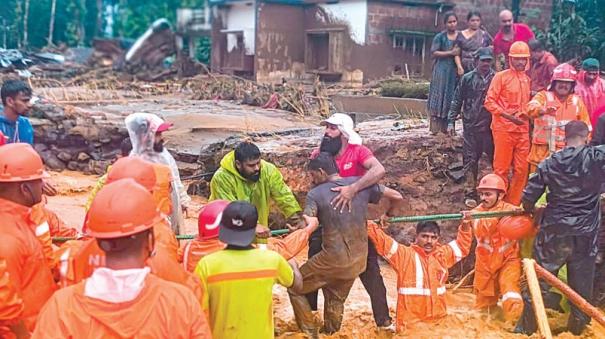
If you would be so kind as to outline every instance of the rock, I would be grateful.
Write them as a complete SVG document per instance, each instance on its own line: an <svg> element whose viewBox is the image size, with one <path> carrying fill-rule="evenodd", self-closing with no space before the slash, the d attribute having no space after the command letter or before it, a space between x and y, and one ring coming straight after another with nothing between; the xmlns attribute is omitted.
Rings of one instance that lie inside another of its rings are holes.
<svg viewBox="0 0 605 339"><path fill-rule="evenodd" d="M112 141L111 138L103 138L99 140L101 142L99 143L106 144L107 144L111 142Z"/></svg>
<svg viewBox="0 0 605 339"><path fill-rule="evenodd" d="M72 155L70 153L63 151L62 151L57 154L57 158L65 162L69 162L72 158Z"/></svg>
<svg viewBox="0 0 605 339"><path fill-rule="evenodd" d="M58 171L63 171L66 167L64 162L63 162L59 159L53 154L49 152L49 154L44 161L46 166L53 170Z"/></svg>
<svg viewBox="0 0 605 339"><path fill-rule="evenodd" d="M34 149L39 153L41 153L47 150L48 150L48 148L45 144L37 143L34 145Z"/></svg>
<svg viewBox="0 0 605 339"><path fill-rule="evenodd" d="M67 165L67 167L69 170L76 171L78 170L78 163L75 161L70 161Z"/></svg>
<svg viewBox="0 0 605 339"><path fill-rule="evenodd" d="M87 154L83 152L80 152L77 157L77 160L82 162L85 161L89 160L90 158L91 157Z"/></svg>
<svg viewBox="0 0 605 339"><path fill-rule="evenodd" d="M88 140L95 140L97 139L99 135L99 131L97 127L93 126L88 126L78 125L70 130L68 133L71 135L79 135Z"/></svg>

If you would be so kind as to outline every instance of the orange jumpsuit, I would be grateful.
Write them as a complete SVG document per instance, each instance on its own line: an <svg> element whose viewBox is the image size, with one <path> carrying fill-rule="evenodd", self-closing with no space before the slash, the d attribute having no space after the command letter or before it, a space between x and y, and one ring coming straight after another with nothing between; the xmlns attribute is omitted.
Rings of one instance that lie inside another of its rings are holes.
<svg viewBox="0 0 605 339"><path fill-rule="evenodd" d="M24 308L22 299L19 296L13 285L8 272L5 258L0 258L0 305L3 305L0 308L0 338L13 338L14 335L9 327L15 325L19 319L14 317L15 314L21 314Z"/></svg>
<svg viewBox="0 0 605 339"><path fill-rule="evenodd" d="M184 268L189 272L193 272L200 259L214 252L224 249L225 245L216 238L203 240L195 239L190 242L185 244L179 251L179 256ZM304 229L298 229L284 238L269 238L267 248L277 252L288 261L299 253L307 246L309 235L308 231Z"/></svg>
<svg viewBox="0 0 605 339"><path fill-rule="evenodd" d="M31 210L31 218L34 222L35 227L32 229L42 244L49 268L54 272L59 260L59 259L55 254L55 249L52 243L52 237L75 237L77 234L77 230L66 226L55 213L47 208L45 202L42 202L33 206Z"/></svg>
<svg viewBox="0 0 605 339"><path fill-rule="evenodd" d="M578 95L570 94L563 103L552 91L541 91L534 96L528 105L528 115L534 119L534 128L530 153L528 159L531 168L531 172L535 172L537 165L551 154L565 147L565 136L564 127L569 121L576 120L580 120L586 123L591 130L591 124L588 111L582 100ZM546 110L550 108L557 109L554 113L539 116L541 109Z"/></svg>
<svg viewBox="0 0 605 339"><path fill-rule="evenodd" d="M476 307L481 309L496 305L499 299L502 298L502 307L504 311L505 318L509 320L515 320L519 318L523 309L523 303L520 291L521 265L520 252L518 241L505 238L498 231L500 218L473 219L473 229L477 240L474 282L474 291L476 295ZM472 212L479 212L508 211L516 209L516 207L503 201L499 201L492 209L486 209L481 206L476 207Z"/></svg>
<svg viewBox="0 0 605 339"><path fill-rule="evenodd" d="M56 289L51 272L48 267L41 243L36 237L33 230L37 226L31 218L31 209L8 200L0 199L0 258L6 259L6 271L10 280L10 284L14 287L18 297L23 302L23 308L21 312L9 304L0 304L0 313L7 319L18 320L22 319L29 330L33 330L38 313L44 304L50 297Z"/></svg>
<svg viewBox="0 0 605 339"><path fill-rule="evenodd" d="M522 192L526 184L529 170L527 161L530 146L529 137L529 120L525 117L518 118L523 121L523 125L517 125L502 116L502 113L511 114L519 113L526 114L528 103L530 99L530 80L525 72L509 69L496 73L488 90L484 105L487 110L491 112L492 116L491 126L495 149L493 165L494 172L508 182L509 174L512 164L512 178L508 186L508 193L505 199L516 206L521 203Z"/></svg>
<svg viewBox="0 0 605 339"><path fill-rule="evenodd" d="M190 291L176 284L162 280L152 274L146 277L143 288L139 294L134 300L122 303L112 303L85 296L85 282L59 290L49 301L40 314L38 324L31 338L100 338L211 338L211 332L206 319L203 315L201 307Z"/></svg>
<svg viewBox="0 0 605 339"><path fill-rule="evenodd" d="M60 260L59 270L60 272L60 282L63 287L72 285L80 282L91 275L95 268L104 267L105 263L105 253L98 247L96 239L89 239L78 241L69 241L62 245L57 254ZM167 246L165 242L171 243L174 236L171 229L165 224L154 225L154 234L158 234L159 239L156 243L154 254L148 260L148 264L153 274L163 279L183 285L191 289L195 296L201 298L202 294L201 286L196 278L180 266L176 258L176 251L171 251L172 245Z"/></svg>
<svg viewBox="0 0 605 339"><path fill-rule="evenodd" d="M368 235L376 247L377 252L386 259L397 273L398 300L397 300L396 323L397 331L401 332L417 322L435 320L447 315L446 300L446 289L445 284L448 277L448 269L469 253L472 241L472 230L464 231L460 228L456 239L445 245L438 244L432 252L428 254L421 248L415 245L407 246L398 243L390 237L376 224L368 221Z"/></svg>

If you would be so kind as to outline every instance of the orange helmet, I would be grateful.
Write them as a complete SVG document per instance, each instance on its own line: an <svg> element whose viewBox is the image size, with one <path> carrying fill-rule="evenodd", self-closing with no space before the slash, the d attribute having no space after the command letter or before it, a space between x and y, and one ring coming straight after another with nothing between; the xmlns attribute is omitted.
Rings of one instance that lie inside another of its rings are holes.
<svg viewBox="0 0 605 339"><path fill-rule="evenodd" d="M561 81L574 82L576 81L577 72L574 67L569 64L565 63L563 63L555 68L553 71L553 76L552 74L551 82L557 81Z"/></svg>
<svg viewBox="0 0 605 339"><path fill-rule="evenodd" d="M202 208L199 215L198 222L198 238L202 239L202 240L215 238L218 237L219 229L219 225L221 221L223 211L227 206L231 202L224 200L217 200L209 203Z"/></svg>
<svg viewBox="0 0 605 339"><path fill-rule="evenodd" d="M0 182L18 182L34 180L45 178L50 176L44 171L44 166L42 160L38 154L29 144L23 143L12 143L0 147Z"/></svg>
<svg viewBox="0 0 605 339"><path fill-rule="evenodd" d="M111 183L104 186L94 198L85 222L85 227L90 235L96 238L105 239L110 239L123 237L142 232L151 228L165 219L155 206L157 206L151 194L146 188L137 183L134 179L126 178Z"/></svg>
<svg viewBox="0 0 605 339"><path fill-rule="evenodd" d="M530 56L530 50L528 44L522 41L517 41L512 44L509 50L509 57L518 58L529 58Z"/></svg>
<svg viewBox="0 0 605 339"><path fill-rule="evenodd" d="M131 178L151 192L153 191L156 181L155 170L153 164L139 157L131 156L118 159L111 167L108 173L106 183L108 184L121 179L127 178Z"/></svg>
<svg viewBox="0 0 605 339"><path fill-rule="evenodd" d="M529 216L523 215L518 216L508 216L501 218L498 225L501 235L507 238L514 240L520 240L532 235L535 231L533 224L533 220Z"/></svg>
<svg viewBox="0 0 605 339"><path fill-rule="evenodd" d="M488 174L483 177L480 181L479 185L477 187L478 191L480 189L486 189L499 190L503 192L506 192L506 183L499 175L491 173L493 174Z"/></svg>

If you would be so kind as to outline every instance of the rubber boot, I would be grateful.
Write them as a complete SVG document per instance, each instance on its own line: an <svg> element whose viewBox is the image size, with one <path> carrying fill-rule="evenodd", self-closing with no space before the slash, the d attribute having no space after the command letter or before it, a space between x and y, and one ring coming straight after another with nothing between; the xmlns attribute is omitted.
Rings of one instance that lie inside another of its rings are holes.
<svg viewBox="0 0 605 339"><path fill-rule="evenodd" d="M585 319L581 319L572 314L570 314L567 325L568 329L573 335L578 336L583 332L587 325L590 319L586 317L583 318Z"/></svg>

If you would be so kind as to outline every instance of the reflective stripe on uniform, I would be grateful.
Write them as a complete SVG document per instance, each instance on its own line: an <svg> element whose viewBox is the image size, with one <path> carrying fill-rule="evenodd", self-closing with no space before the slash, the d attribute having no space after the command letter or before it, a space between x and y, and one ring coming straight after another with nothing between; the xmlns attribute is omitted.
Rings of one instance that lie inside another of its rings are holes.
<svg viewBox="0 0 605 339"><path fill-rule="evenodd" d="M67 277L67 275L69 264L69 260L68 262L70 252L71 250L69 247L60 257L60 265L59 269L61 277Z"/></svg>
<svg viewBox="0 0 605 339"><path fill-rule="evenodd" d="M397 242L393 240L392 243L391 247L389 251L384 258L389 259L396 253L398 249L398 244Z"/></svg>
<svg viewBox="0 0 605 339"><path fill-rule="evenodd" d="M515 243L515 241L508 241L502 245L498 250L499 253L503 253L507 250L511 248Z"/></svg>
<svg viewBox="0 0 605 339"><path fill-rule="evenodd" d="M429 296L431 295L431 291L430 289L422 288L399 288L397 293L404 295L412 295L425 296ZM446 293L446 286L442 286L437 288L437 295L442 295Z"/></svg>
<svg viewBox="0 0 605 339"><path fill-rule="evenodd" d="M488 241L481 239L477 239L477 248L483 248L491 252L493 251L493 248Z"/></svg>
<svg viewBox="0 0 605 339"><path fill-rule="evenodd" d="M44 222L36 227L35 231L35 235L38 236L40 236L46 233L49 233L49 226L47 222Z"/></svg>
<svg viewBox="0 0 605 339"><path fill-rule="evenodd" d="M419 255L415 252L416 280L416 287L400 287L397 292L402 295L431 296L431 289L427 288L424 288L424 274L422 266ZM436 289L437 295L442 295L446 293L446 289L444 285Z"/></svg>
<svg viewBox="0 0 605 339"><path fill-rule="evenodd" d="M183 259L183 266L185 270L188 270L188 265L190 249L191 248L192 240L185 245Z"/></svg>
<svg viewBox="0 0 605 339"><path fill-rule="evenodd" d="M462 258L463 257L462 252L460 248L455 240L453 240L448 243L448 244L452 249L454 253L455 257L455 262L459 262Z"/></svg>
<svg viewBox="0 0 605 339"><path fill-rule="evenodd" d="M208 276L207 281L208 284L226 281L241 280L256 279L269 278L273 278L277 277L278 272L274 269L269 269L267 270L263 270L243 272L232 272L224 273L213 275Z"/></svg>
<svg viewBox="0 0 605 339"><path fill-rule="evenodd" d="M509 299L522 299L522 297L519 293L510 291L503 294L502 299L503 302Z"/></svg>

